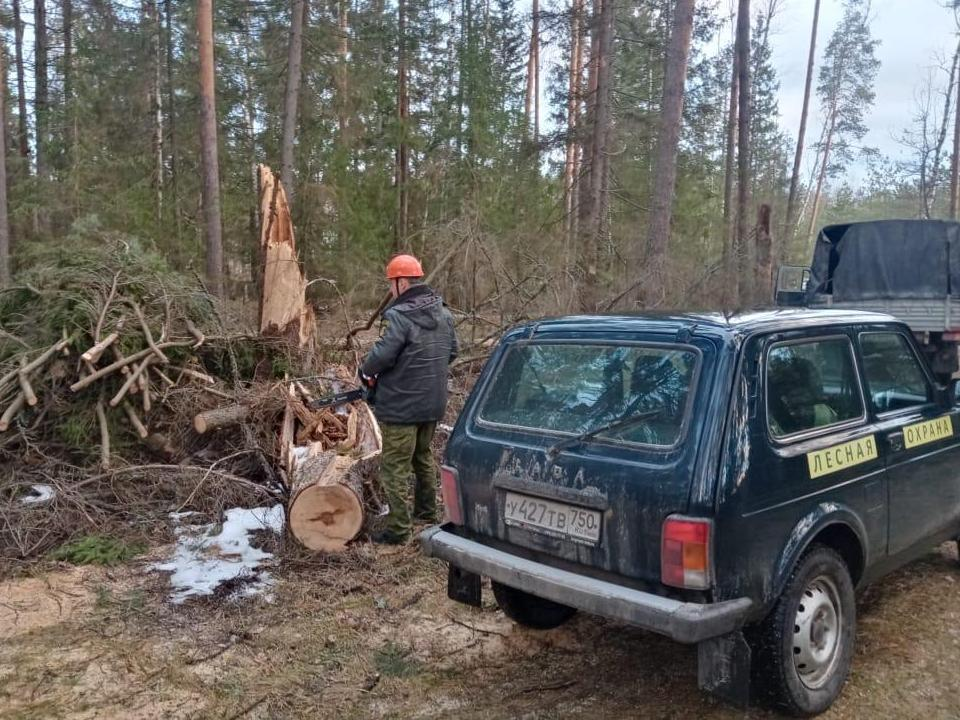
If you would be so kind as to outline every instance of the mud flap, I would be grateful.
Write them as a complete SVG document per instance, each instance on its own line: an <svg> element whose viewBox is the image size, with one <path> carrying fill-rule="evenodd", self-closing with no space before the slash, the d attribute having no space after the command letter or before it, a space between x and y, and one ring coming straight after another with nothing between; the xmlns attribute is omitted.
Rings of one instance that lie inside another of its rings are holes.
<svg viewBox="0 0 960 720"><path fill-rule="evenodd" d="M448 586L447 591L449 599L476 607L481 607L481 576L475 573L467 572L451 564L448 568Z"/></svg>
<svg viewBox="0 0 960 720"><path fill-rule="evenodd" d="M698 685L700 689L708 692L742 709L748 707L750 701L751 679L751 649L741 630L698 643Z"/></svg>

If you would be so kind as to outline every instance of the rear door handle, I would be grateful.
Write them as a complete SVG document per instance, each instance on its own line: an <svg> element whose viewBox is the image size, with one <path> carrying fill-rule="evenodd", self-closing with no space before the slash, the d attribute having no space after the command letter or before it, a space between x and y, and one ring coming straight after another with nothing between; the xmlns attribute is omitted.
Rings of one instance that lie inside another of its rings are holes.
<svg viewBox="0 0 960 720"><path fill-rule="evenodd" d="M902 431L897 431L889 434L888 436L888 440L890 447L893 452L899 452L904 450L904 437Z"/></svg>

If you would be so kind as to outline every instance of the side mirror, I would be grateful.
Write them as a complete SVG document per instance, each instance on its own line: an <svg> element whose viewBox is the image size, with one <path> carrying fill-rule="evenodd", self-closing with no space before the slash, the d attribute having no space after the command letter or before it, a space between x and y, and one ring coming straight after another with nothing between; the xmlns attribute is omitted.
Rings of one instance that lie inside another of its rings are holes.
<svg viewBox="0 0 960 720"><path fill-rule="evenodd" d="M799 306L804 304L807 289L810 279L811 273L809 268L800 266L780 266L777 273L776 302L777 306Z"/></svg>

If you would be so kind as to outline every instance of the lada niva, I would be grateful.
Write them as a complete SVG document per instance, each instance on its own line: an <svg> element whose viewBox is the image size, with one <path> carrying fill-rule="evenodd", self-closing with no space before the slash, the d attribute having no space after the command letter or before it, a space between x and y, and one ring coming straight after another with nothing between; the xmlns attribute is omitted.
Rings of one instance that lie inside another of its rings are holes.
<svg viewBox="0 0 960 720"><path fill-rule="evenodd" d="M534 629L558 626L579 609L628 623L698 646L699 686L741 705L760 698L799 716L826 710L841 692L851 666L857 617L855 592L871 581L960 533L960 440L957 435L956 385L938 386L908 326L880 313L824 310L781 310L735 316L701 315L562 318L531 323L507 332L483 371L449 439L440 479L447 521L422 533L424 552L449 562L448 592L453 599L479 606L482 576L490 578L494 596L507 617Z"/></svg>

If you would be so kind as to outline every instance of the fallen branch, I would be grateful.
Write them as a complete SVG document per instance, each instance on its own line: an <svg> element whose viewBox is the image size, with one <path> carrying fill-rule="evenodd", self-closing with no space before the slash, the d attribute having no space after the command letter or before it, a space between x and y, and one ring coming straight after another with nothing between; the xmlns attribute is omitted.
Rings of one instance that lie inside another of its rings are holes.
<svg viewBox="0 0 960 720"><path fill-rule="evenodd" d="M180 377L185 376L190 377L211 385L216 384L216 379L207 374L184 367L179 368L174 368L179 372Z"/></svg>
<svg viewBox="0 0 960 720"><path fill-rule="evenodd" d="M152 348L147 348L113 363L76 382L69 387L71 391L76 392L88 386L97 380L141 360L153 352ZM179 342L171 341L157 346L160 350L171 347L181 347L189 345L189 342Z"/></svg>
<svg viewBox="0 0 960 720"><path fill-rule="evenodd" d="M199 348L205 341L205 336L194 324L188 317L185 320L186 327L189 333L195 338L196 342L192 347L195 349Z"/></svg>
<svg viewBox="0 0 960 720"><path fill-rule="evenodd" d="M145 439L149 436L149 432L142 422L134 409L130 403L124 400L123 404L123 408L131 424L139 435L141 439Z"/></svg>
<svg viewBox="0 0 960 720"><path fill-rule="evenodd" d="M67 338L59 341L44 352L34 360L19 368L12 370L2 377L0 377L0 391L13 380L22 372L29 374L43 365L54 355L68 346L73 338Z"/></svg>
<svg viewBox="0 0 960 720"><path fill-rule="evenodd" d="M95 342L99 342L101 334L108 310L116 294L119 278L122 271L117 271L114 275L112 282L111 287L100 313L95 328L93 337Z"/></svg>
<svg viewBox="0 0 960 720"><path fill-rule="evenodd" d="M18 381L22 392L28 405L32 407L36 405L38 401L31 385L28 377L24 370L26 366L26 359L21 356L21 369L18 375Z"/></svg>
<svg viewBox="0 0 960 720"><path fill-rule="evenodd" d="M163 364L169 364L169 360L158 345L154 341L151 331L142 311L137 303L131 300L129 303L132 307L137 318L140 323L141 327L147 343L150 349Z"/></svg>
<svg viewBox="0 0 960 720"><path fill-rule="evenodd" d="M86 362L93 364L98 362L104 351L112 345L119 337L119 331L114 331L100 342L96 344L81 355L81 358ZM121 328L118 323L118 330Z"/></svg>
<svg viewBox="0 0 960 720"><path fill-rule="evenodd" d="M119 405L133 385L138 382L149 366L155 357L148 355L139 366L138 368L129 375L115 395L109 402L110 407L115 407Z"/></svg>
<svg viewBox="0 0 960 720"><path fill-rule="evenodd" d="M14 399L6 409L0 419L0 432L4 432L9 428L10 424L16 415L23 409L25 402L25 396L21 391Z"/></svg>
<svg viewBox="0 0 960 720"><path fill-rule="evenodd" d="M271 497L278 498L278 493L268 487L231 473L198 466L169 464L148 464L129 466L91 476L74 485L72 489L77 490L90 484L128 474L135 474L149 472L177 472L183 474L200 474L219 477L260 492Z"/></svg>
<svg viewBox="0 0 960 720"><path fill-rule="evenodd" d="M102 398L97 403L95 408L99 426L101 443L101 468L108 471L110 467L110 435Z"/></svg>

